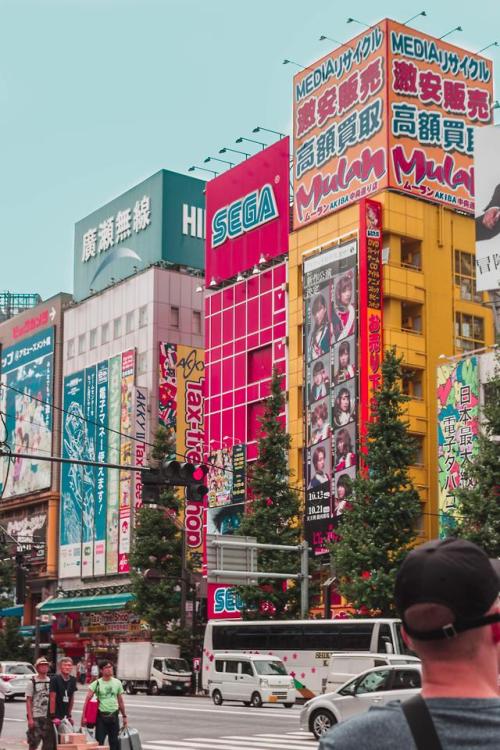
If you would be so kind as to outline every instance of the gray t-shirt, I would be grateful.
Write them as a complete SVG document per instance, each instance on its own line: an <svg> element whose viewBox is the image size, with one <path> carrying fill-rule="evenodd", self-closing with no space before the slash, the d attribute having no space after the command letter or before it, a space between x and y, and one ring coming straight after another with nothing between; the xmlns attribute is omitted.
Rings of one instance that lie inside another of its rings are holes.
<svg viewBox="0 0 500 750"><path fill-rule="evenodd" d="M441 743L443 750L497 750L500 746L500 699L433 698L425 700ZM392 701L385 706L373 707L364 714L345 721L332 728L321 740L318 750L399 750L415 750L416 746L399 701Z"/></svg>
<svg viewBox="0 0 500 750"><path fill-rule="evenodd" d="M33 713L33 718L45 718L48 716L49 708L49 691L50 677L41 678L39 675L29 679L26 686L25 695L33 699L32 709Z"/></svg>

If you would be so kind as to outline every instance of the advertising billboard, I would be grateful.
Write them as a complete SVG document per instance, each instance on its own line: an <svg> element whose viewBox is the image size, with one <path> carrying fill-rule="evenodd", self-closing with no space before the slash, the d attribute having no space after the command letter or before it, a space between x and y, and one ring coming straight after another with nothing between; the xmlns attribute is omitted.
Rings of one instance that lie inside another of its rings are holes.
<svg viewBox="0 0 500 750"><path fill-rule="evenodd" d="M243 603L238 593L230 584L218 583L207 583L207 616L209 620L216 619L241 619L241 611L243 608Z"/></svg>
<svg viewBox="0 0 500 750"><path fill-rule="evenodd" d="M473 159L475 128L492 122L493 87L492 62L387 18L298 73L294 79L294 227L298 228L386 187L470 213L474 213L474 178Z"/></svg>
<svg viewBox="0 0 500 750"><path fill-rule="evenodd" d="M85 465L63 463L61 470L61 492L59 570L59 578L103 576L128 571L128 558L130 537L132 477L130 472ZM130 350L64 377L63 390L62 449L63 458L112 463L132 463L132 437L135 427L132 423L133 405L135 350ZM123 521L127 522L127 534L123 533Z"/></svg>
<svg viewBox="0 0 500 750"><path fill-rule="evenodd" d="M478 447L479 415L479 376L478 357L470 356L455 362L440 365L437 369L438 442L438 474L439 496L438 500L440 528L440 535L444 537L454 524L453 518L456 504L453 492L470 480L465 478L464 469L477 453Z"/></svg>
<svg viewBox="0 0 500 750"><path fill-rule="evenodd" d="M204 350L186 346L161 342L159 353L159 408L158 421L160 425L173 431L176 437L176 456L171 457L179 460L197 464L203 462L205 438L203 389L205 377ZM188 555L201 555L203 544L203 500L190 498L186 489L181 489L183 500L181 511L184 519Z"/></svg>
<svg viewBox="0 0 500 750"><path fill-rule="evenodd" d="M2 350L0 384L0 410L6 421L0 420L0 438L9 445L13 453L20 452L32 454L50 455L52 447L53 416L51 404L53 400L55 329L51 327ZM0 457L0 497L9 498L49 488L51 484L51 462L26 459L18 457L12 462Z"/></svg>
<svg viewBox="0 0 500 750"><path fill-rule="evenodd" d="M226 447L210 453L208 459L209 471L207 477L208 490L207 501L207 534L220 534L227 535L237 533L245 508L246 470L246 453L245 446L240 444L230 447Z"/></svg>
<svg viewBox="0 0 500 750"><path fill-rule="evenodd" d="M328 545L334 541L338 517L342 514L350 498L357 465L358 375L358 295L357 268L358 241L353 239L305 260L303 265L304 313L304 356L305 378L304 398L306 430L304 467L306 494L305 521L305 536L316 556L328 552Z"/></svg>
<svg viewBox="0 0 500 750"><path fill-rule="evenodd" d="M293 115L294 139L294 229L298 228L359 199L387 185L388 170L386 96L386 22L381 22L297 74L293 81L294 97Z"/></svg>
<svg viewBox="0 0 500 750"><path fill-rule="evenodd" d="M208 182L206 188L206 265L205 276L208 286L212 279L217 283L232 277L257 265L262 258L266 260L288 253L289 215L289 138L283 138L274 144Z"/></svg>
<svg viewBox="0 0 500 750"><path fill-rule="evenodd" d="M475 212L476 230L476 291L491 291L500 289L500 166L497 159L491 156L500 153L500 126L492 126L478 129L475 134L475 151L474 158L475 170L476 208Z"/></svg>
<svg viewBox="0 0 500 750"><path fill-rule="evenodd" d="M160 260L200 269L204 268L204 181L165 170L161 170L76 223L74 246L74 298L79 301Z"/></svg>
<svg viewBox="0 0 500 750"><path fill-rule="evenodd" d="M493 80L492 61L393 21L387 21L388 53L387 59L389 128L390 136L390 186L409 194L456 208L474 215L474 141L479 127L493 122Z"/></svg>

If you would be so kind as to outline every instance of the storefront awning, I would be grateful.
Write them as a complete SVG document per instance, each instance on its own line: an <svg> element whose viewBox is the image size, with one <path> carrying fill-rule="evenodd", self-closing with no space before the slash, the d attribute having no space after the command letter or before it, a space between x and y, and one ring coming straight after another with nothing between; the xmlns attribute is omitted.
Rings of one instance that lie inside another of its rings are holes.
<svg viewBox="0 0 500 750"><path fill-rule="evenodd" d="M18 606L13 606L1 609L0 612L0 617L22 617L24 612L24 605L16 605Z"/></svg>
<svg viewBox="0 0 500 750"><path fill-rule="evenodd" d="M20 627L18 632L21 636L26 638L35 636L35 625L26 625ZM51 624L42 624L40 627L40 633L51 631Z"/></svg>
<svg viewBox="0 0 500 750"><path fill-rule="evenodd" d="M64 597L51 598L40 605L38 608L41 614L67 612L87 612L109 610L116 610L124 608L126 604L134 598L133 594L126 593L120 594L113 594L98 596L64 598Z"/></svg>

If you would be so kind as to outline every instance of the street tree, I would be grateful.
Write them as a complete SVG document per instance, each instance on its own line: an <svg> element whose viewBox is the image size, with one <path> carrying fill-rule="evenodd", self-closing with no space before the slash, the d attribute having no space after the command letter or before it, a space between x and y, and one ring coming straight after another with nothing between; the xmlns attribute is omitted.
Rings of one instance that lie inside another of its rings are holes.
<svg viewBox="0 0 500 750"><path fill-rule="evenodd" d="M251 470L248 482L248 492L251 499L238 531L239 535L254 536L259 543L289 545L298 545L301 541L300 514L300 500L297 490L290 485L291 475L288 462L288 454L292 440L286 430L284 421L285 397L282 388L283 377L275 366L272 374L269 397L265 401L264 412L260 419L261 435L258 441L258 457ZM235 587L244 603L243 615L246 619L289 618L297 617L300 610L300 587L281 580L262 579L258 585L244 585ZM258 550L258 571L278 573L299 571L300 559L298 553L275 550Z"/></svg>
<svg viewBox="0 0 500 750"><path fill-rule="evenodd" d="M472 460L465 469L463 486L457 489L454 494L456 501L456 526L450 530L450 535L467 539L481 546L490 557L500 557L500 374L500 348L497 348L495 368L491 377L484 387L485 399L481 411L481 421L479 427L477 449Z"/></svg>
<svg viewBox="0 0 500 750"><path fill-rule="evenodd" d="M382 367L382 385L375 393L377 419L367 424L367 439L362 452L363 466L353 483L352 502L348 503L339 521L338 538L331 548L332 559L340 592L359 614L379 613L384 616L394 615L393 592L396 572L416 537L416 523L421 511L419 496L410 478L409 469L415 458L416 443L409 433L409 425L404 416L406 403L409 399L401 390L402 360L392 348L385 352Z"/></svg>
<svg viewBox="0 0 500 750"><path fill-rule="evenodd" d="M0 660L28 661L32 661L33 655L30 642L21 637L19 632L20 622L20 618L8 617L5 621L3 628L0 632Z"/></svg>
<svg viewBox="0 0 500 750"><path fill-rule="evenodd" d="M154 508L144 505L137 512L130 560L132 569L131 578L131 589L135 596L133 608L147 623L151 630L154 640L159 641L182 643L185 647L190 640L180 629L179 624L181 613L181 584L183 545L182 536L182 524L180 518L180 500L175 487L165 486L161 488L158 507ZM171 433L163 427L158 427L150 457L150 467L156 467L163 458L175 456L175 440Z"/></svg>

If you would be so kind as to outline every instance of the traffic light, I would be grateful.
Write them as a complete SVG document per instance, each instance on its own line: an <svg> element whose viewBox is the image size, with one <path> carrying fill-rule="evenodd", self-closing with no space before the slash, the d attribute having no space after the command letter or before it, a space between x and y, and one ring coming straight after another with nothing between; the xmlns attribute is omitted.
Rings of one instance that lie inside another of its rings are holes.
<svg viewBox="0 0 500 750"><path fill-rule="evenodd" d="M159 504L161 489L164 483L161 477L158 469L141 469L142 495L142 501L143 505Z"/></svg>
<svg viewBox="0 0 500 750"><path fill-rule="evenodd" d="M15 563L16 567L15 576L16 604L20 605L25 604L27 592L27 569L25 566L24 556L18 552L15 556Z"/></svg>
<svg viewBox="0 0 500 750"><path fill-rule="evenodd" d="M202 500L208 490L205 484L205 478L208 472L208 467L203 464L195 464L187 462L181 463L177 461L168 459L164 459L161 465L160 473L165 483L174 486L185 486L187 489L187 498L194 500Z"/></svg>
<svg viewBox="0 0 500 750"><path fill-rule="evenodd" d="M208 488L205 483L205 478L208 472L208 466L201 464L193 467L193 471L191 475L191 480L187 487L187 496L189 500L201 502L208 491Z"/></svg>

